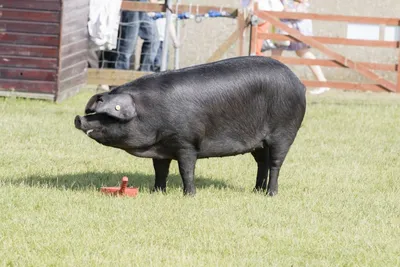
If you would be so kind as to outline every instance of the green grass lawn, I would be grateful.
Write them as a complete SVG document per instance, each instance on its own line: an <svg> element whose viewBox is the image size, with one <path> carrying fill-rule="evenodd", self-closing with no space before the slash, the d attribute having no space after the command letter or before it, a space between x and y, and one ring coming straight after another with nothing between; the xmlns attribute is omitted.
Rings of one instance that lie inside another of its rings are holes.
<svg viewBox="0 0 400 267"><path fill-rule="evenodd" d="M294 266L400 266L400 99L398 95L332 92L318 97L308 96L308 107L305 120L282 168L279 183L279 194L273 198L251 192L255 183L256 165L251 155L201 160L197 164L197 197L182 197L181 182L175 161L172 166L167 195L149 193L153 181L152 160L136 158L116 149L101 146L74 128L73 122L75 114L82 114L85 104L94 91L86 91L60 104L41 101L0 98L0 265L21 266ZM101 195L98 191L101 186L117 186L124 175L130 177L130 185L140 187L138 198L114 198Z"/></svg>

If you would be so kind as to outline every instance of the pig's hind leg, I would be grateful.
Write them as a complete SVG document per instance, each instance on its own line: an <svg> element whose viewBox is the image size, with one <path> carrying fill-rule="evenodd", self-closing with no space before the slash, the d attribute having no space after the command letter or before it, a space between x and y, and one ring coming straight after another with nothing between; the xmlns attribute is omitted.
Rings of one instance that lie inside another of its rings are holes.
<svg viewBox="0 0 400 267"><path fill-rule="evenodd" d="M257 163L257 172L256 183L255 187L253 191L256 192L265 192L267 188L267 183L269 167L269 150L268 146L265 145L265 147L257 149L256 150L252 152L252 154L254 158Z"/></svg>
<svg viewBox="0 0 400 267"><path fill-rule="evenodd" d="M183 185L183 189L184 195L194 196L196 193L196 189L194 183L195 166L196 164L197 158L197 154L195 150L193 149L184 149L178 152L178 161L179 171L182 179Z"/></svg>
<svg viewBox="0 0 400 267"><path fill-rule="evenodd" d="M155 184L153 189L153 193L155 191L159 191L166 192L166 186L167 178L169 173L169 169L171 161L171 159L153 159L153 165L155 172Z"/></svg>
<svg viewBox="0 0 400 267"><path fill-rule="evenodd" d="M272 197L278 193L278 180L279 174L281 167L292 144L296 135L292 136L282 134L273 140L270 140L269 144L269 181L267 189L267 194Z"/></svg>

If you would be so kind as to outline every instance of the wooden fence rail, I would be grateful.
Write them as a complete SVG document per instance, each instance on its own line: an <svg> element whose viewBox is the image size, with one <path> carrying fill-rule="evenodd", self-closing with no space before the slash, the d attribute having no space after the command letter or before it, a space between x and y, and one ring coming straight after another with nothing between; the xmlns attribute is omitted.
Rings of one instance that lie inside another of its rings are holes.
<svg viewBox="0 0 400 267"><path fill-rule="evenodd" d="M381 29L386 26L400 26L400 18L394 18L363 17L355 16L331 15L309 13L281 12L267 12L258 10L258 6L255 4L254 15L270 23L277 28L278 28L288 33L286 35L274 33L267 33L257 34L256 25L252 25L251 50L251 54L255 54L255 45L258 39L266 39L282 41L300 41L309 45L329 57L331 59L309 59L284 57L280 56L275 58L286 64L309 65L318 65L328 67L335 67L348 68L353 70L373 81L373 84L367 84L333 81L324 82L303 80L304 85L312 87L322 87L322 86L352 90L353 89L380 91L400 92L400 41L370 40L364 40L335 37L307 36L281 22L280 19L304 19L353 23L362 24L373 24L380 25ZM397 49L398 57L398 64L386 64L366 62L356 62L345 56L326 46L326 44L335 44L357 46L390 48ZM397 84L394 83L376 74L374 70L397 72Z"/></svg>
<svg viewBox="0 0 400 267"><path fill-rule="evenodd" d="M373 81L373 83L359 83L340 81L333 81L323 82L308 80L303 80L304 85L312 87L320 87L324 86L349 90L353 90L357 89L362 90L379 91L400 92L400 41L372 40L363 40L338 37L312 36L305 36L296 30L290 28L279 19L306 19L326 21L366 24L373 24L387 26L400 26L400 18L390 18L368 17L335 15L308 13L280 12L266 12L260 11L256 4L253 14L269 22L276 27L288 33L287 35L272 33L267 33L257 34L256 25L251 26L250 54L254 54L255 50L255 44L257 39L267 39L283 41L287 40L292 41L301 41L318 50L329 57L329 59L306 59L280 56L275 58L286 64L305 65L318 65L326 67L343 68L351 69L365 77ZM398 56L399 60L399 64L392 64L354 61L326 46L326 45L341 45L390 48L399 50ZM223 55L235 42L239 40L239 46L238 55L243 55L244 44L243 33L248 25L249 18L244 17L243 12L233 8L223 8L222 10L232 14L233 19L237 20L237 29L224 41L221 44L207 61L210 62L220 59ZM144 72L101 69L90 69L88 83L103 83L117 85L142 76L148 74ZM126 1L122 2L121 10L155 12L165 12L167 7L163 4L157 4ZM204 14L211 10L221 10L221 7L215 6L185 5L173 6L169 7L172 12L189 12L193 14ZM397 72L397 84L385 79L373 71L380 71Z"/></svg>

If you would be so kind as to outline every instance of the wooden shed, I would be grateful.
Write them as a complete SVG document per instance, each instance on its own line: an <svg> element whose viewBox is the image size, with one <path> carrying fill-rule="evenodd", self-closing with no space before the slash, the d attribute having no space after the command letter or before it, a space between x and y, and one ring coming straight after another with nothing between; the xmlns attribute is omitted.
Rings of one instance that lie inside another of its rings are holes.
<svg viewBox="0 0 400 267"><path fill-rule="evenodd" d="M24 97L46 99L61 101L74 94L86 83L87 73L87 58L88 40L87 25L89 10L89 0L0 0L0 96L14 95Z"/></svg>

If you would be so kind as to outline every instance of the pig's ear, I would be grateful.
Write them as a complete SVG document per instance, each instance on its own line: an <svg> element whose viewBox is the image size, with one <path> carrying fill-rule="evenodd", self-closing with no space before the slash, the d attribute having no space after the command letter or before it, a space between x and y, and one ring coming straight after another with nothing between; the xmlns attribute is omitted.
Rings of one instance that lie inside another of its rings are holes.
<svg viewBox="0 0 400 267"><path fill-rule="evenodd" d="M85 108L85 114L89 114L94 113L96 112L96 108L100 99L101 99L104 94L105 93L100 93L102 94L97 94L91 97L88 102Z"/></svg>
<svg viewBox="0 0 400 267"><path fill-rule="evenodd" d="M105 113L112 117L117 118L121 120L130 120L136 116L135 104L131 95L127 94L110 94L104 93L102 94L96 95L91 98L87 104L86 113Z"/></svg>

